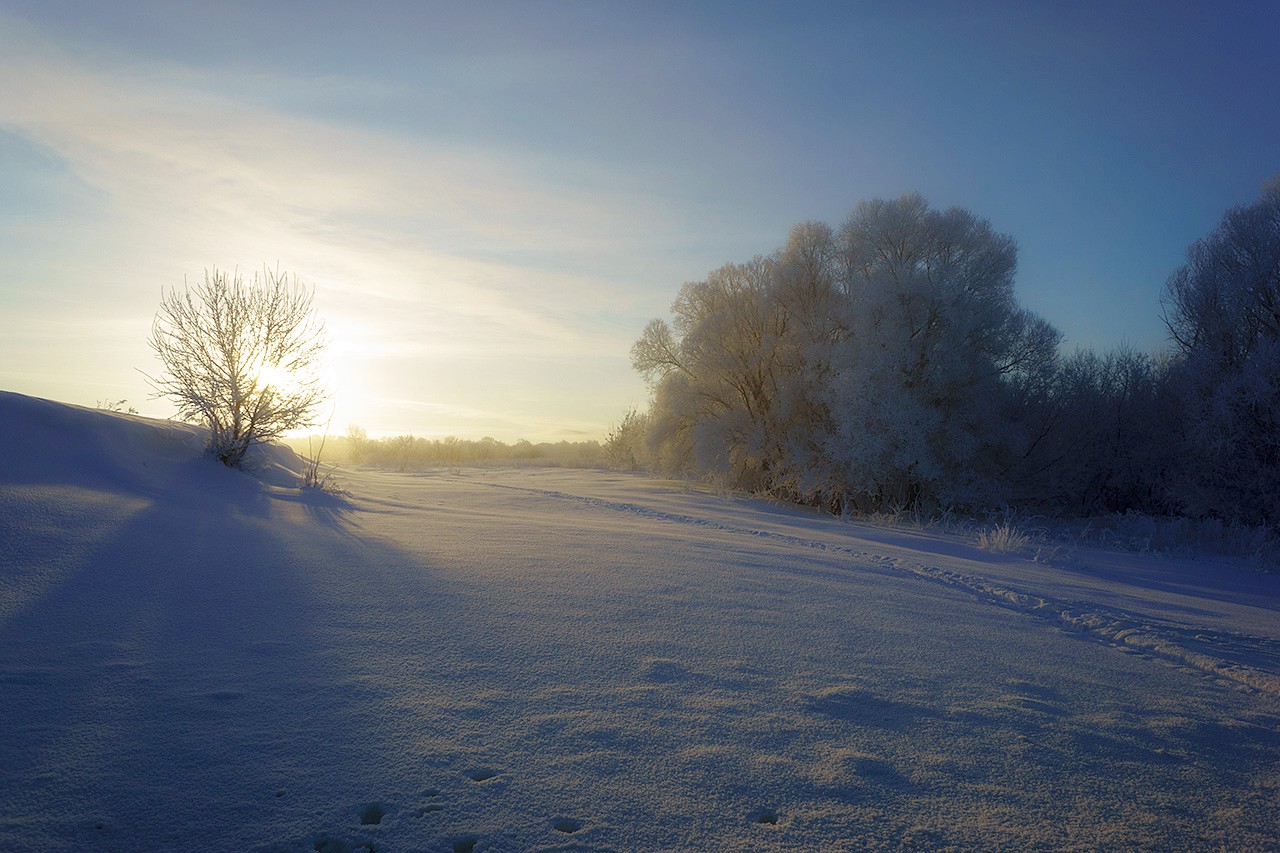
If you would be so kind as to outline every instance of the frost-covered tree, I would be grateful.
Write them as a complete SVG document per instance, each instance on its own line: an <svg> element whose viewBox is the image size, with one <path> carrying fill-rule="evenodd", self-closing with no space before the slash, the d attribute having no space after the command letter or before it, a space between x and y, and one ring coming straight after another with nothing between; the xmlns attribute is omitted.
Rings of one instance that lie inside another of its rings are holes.
<svg viewBox="0 0 1280 853"><path fill-rule="evenodd" d="M703 472L716 475L738 488L760 488L775 456L770 444L778 438L776 402L780 372L776 350L788 322L773 291L775 261L759 256L746 264L726 264L702 281L684 284L673 306L673 325L655 319L632 348L633 365L652 382L661 385L663 446L656 454L668 464L689 464Z"/></svg>
<svg viewBox="0 0 1280 853"><path fill-rule="evenodd" d="M1280 521L1280 179L1279 175L1266 184L1257 202L1229 210L1212 233L1187 249L1187 263L1169 278L1163 295L1164 317L1179 357L1172 370L1172 383L1183 408L1178 493L1188 511L1252 523Z"/></svg>
<svg viewBox="0 0 1280 853"><path fill-rule="evenodd" d="M1050 325L1017 307L1011 283L1017 254L1013 242L963 210L934 211L917 195L861 204L838 233L818 222L796 226L783 249L745 264L728 264L701 281L684 285L672 309L673 323L653 320L632 350L633 362L654 387L649 443L664 468L718 476L730 484L835 507L851 502L867 507L938 501L952 503L995 500L1012 455L1025 440L1011 419L1019 397L1055 358L1058 335Z"/></svg>
<svg viewBox="0 0 1280 853"><path fill-rule="evenodd" d="M1055 358L1059 335L1049 324L1017 306L1014 291L1017 249L1012 238L995 232L990 224L959 208L936 212L916 193L892 201L861 202L840 232L840 257L845 267L840 335L831 350L832 380L827 384L834 429L825 456L840 468L845 486L859 503L913 505L923 500L951 505L988 504L1005 499L1002 477L1021 438L1010 426L1010 407L1026 379L1041 374Z"/></svg>
<svg viewBox="0 0 1280 853"><path fill-rule="evenodd" d="M148 377L156 392L177 404L179 417L209 427L209 452L229 467L241 466L250 447L278 437L288 430L314 425L316 411L326 396L317 372L325 341L322 325L315 316L312 291L304 289L296 279L268 268L247 284L240 273L229 274L216 268L205 272L204 282L164 292L147 342L164 365L159 378Z"/></svg>

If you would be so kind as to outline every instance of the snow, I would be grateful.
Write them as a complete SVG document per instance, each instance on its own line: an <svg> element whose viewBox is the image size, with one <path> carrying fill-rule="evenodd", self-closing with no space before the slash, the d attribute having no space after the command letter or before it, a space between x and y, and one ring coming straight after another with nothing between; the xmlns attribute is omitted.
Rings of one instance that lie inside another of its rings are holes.
<svg viewBox="0 0 1280 853"><path fill-rule="evenodd" d="M253 477L199 458L200 432L191 427L0 394L0 771L0 850L161 850L354 851L542 850L1179 849L1280 848L1280 578L1213 561L1083 550L1046 562L983 551L961 537L865 525L636 475L566 470L469 470L398 474L340 471L346 498L298 491L299 460L286 450L268 449Z"/></svg>

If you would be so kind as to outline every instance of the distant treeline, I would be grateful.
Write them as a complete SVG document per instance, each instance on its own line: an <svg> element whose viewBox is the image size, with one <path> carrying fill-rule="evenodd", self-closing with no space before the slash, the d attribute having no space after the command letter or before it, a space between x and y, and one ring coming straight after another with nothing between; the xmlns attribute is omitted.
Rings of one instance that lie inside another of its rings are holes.
<svg viewBox="0 0 1280 853"><path fill-rule="evenodd" d="M515 464L555 467L608 468L604 449L599 441L532 443L524 439L509 445L490 437L473 440L450 437L430 439L406 435L371 439L363 428L352 425L344 435L286 440L287 444L302 455L314 458L319 454L324 462L402 472L431 467Z"/></svg>
<svg viewBox="0 0 1280 853"><path fill-rule="evenodd" d="M1133 351L1061 353L1059 331L1017 304L1014 292L1015 241L963 209L932 210L920 196L861 203L839 230L817 222L796 226L783 249L742 264L729 264L682 288L672 308L673 320L653 320L632 349L633 362L654 392L648 411L632 412L611 432L604 449L616 465L717 481L723 485L843 511L952 510L973 514L1011 507L1060 517L1127 511L1276 527L1280 522L1280 179L1271 180L1256 203L1228 211L1217 230L1188 249L1187 263L1169 278L1161 302L1172 348L1156 355Z"/></svg>

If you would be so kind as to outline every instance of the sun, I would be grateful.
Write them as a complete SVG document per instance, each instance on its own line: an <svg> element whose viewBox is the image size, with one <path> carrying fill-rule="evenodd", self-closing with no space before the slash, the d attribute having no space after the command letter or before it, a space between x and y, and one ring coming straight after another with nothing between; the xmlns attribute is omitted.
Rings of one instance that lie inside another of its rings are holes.
<svg viewBox="0 0 1280 853"><path fill-rule="evenodd" d="M269 388L279 393L286 393L299 385L298 378L294 372L287 369L278 364L263 364L256 372L257 385L264 390Z"/></svg>

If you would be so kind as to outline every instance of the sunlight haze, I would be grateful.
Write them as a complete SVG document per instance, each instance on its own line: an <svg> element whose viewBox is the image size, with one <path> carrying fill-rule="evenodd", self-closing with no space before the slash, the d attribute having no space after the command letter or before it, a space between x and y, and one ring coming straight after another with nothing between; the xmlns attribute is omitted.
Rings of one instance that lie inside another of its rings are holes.
<svg viewBox="0 0 1280 853"><path fill-rule="evenodd" d="M651 317L664 317L680 285L726 263L773 251L805 219L840 224L857 201L919 191L934 207L963 206L1019 242L1018 299L1063 331L1067 350L1128 344L1153 353L1166 345L1158 297L1166 278L1229 206L1250 202L1280 165L1280 7L1268 3L1176 4L841 4L372 3L59 3L0 0L0 326L0 388L82 405L123 398L145 415L171 417L172 404L152 398L143 374L159 369L145 342L162 293L215 267L249 272L276 265L310 286L330 341L325 375L334 432L356 423L373 434L582 440L597 438L648 395L627 354Z"/></svg>

